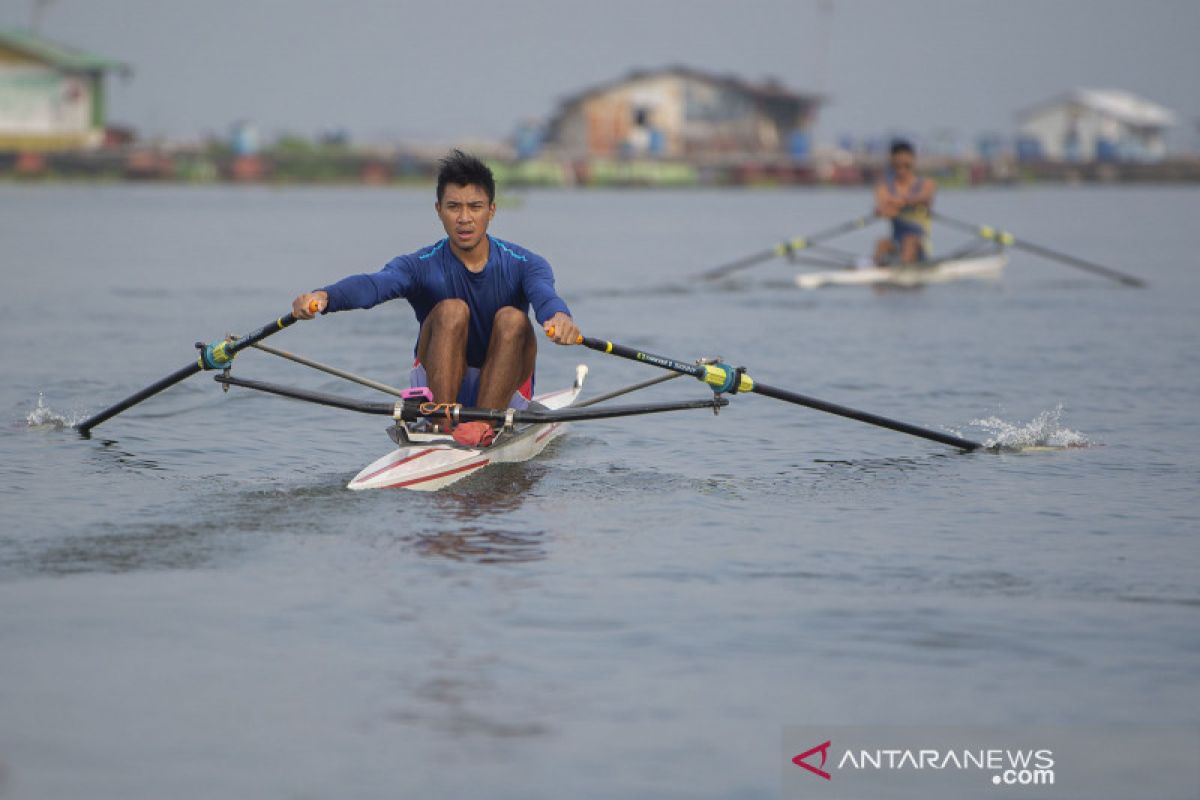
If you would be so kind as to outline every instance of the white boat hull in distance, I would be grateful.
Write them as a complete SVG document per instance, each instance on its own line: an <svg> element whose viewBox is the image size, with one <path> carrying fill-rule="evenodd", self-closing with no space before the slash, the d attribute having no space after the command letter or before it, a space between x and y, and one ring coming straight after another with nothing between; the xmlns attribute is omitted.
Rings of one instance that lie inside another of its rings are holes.
<svg viewBox="0 0 1200 800"><path fill-rule="evenodd" d="M799 288L810 290L833 285L853 286L866 285L878 285L910 287L961 280L986 280L999 278L1008 261L1004 252L975 257L952 259L916 265L837 270L803 273L796 276L795 281Z"/></svg>
<svg viewBox="0 0 1200 800"><path fill-rule="evenodd" d="M354 490L401 488L419 491L431 491L443 488L481 470L489 464L526 461L538 455L550 442L564 431L565 423L518 425L514 430L501 432L488 448L473 448L460 445L449 435L407 432L409 443L378 459L366 467L350 481L347 488ZM580 392L588 370L583 364L577 366L574 384L568 388L535 396L532 400L553 411L573 405Z"/></svg>

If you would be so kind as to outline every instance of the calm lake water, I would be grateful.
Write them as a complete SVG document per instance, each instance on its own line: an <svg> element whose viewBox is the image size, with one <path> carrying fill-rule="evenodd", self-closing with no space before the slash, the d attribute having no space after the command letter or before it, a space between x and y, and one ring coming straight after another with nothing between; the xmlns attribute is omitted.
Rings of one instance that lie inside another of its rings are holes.
<svg viewBox="0 0 1200 800"><path fill-rule="evenodd" d="M788 725L925 725L1094 730L1197 728L1200 704L1200 335L1200 190L1162 188L1029 188L942 192L941 209L1147 278L1139 291L1016 251L1003 281L900 291L790 289L794 268L781 261L753 268L734 284L698 285L696 272L866 212L866 191L526 192L498 214L492 232L543 253L555 267L560 290L586 333L683 359L721 355L767 383L944 431L1004 442L1087 444L1054 452L963 455L934 443L755 396L739 397L717 418L707 411L578 424L534 462L489 470L438 494L346 491L347 480L391 447L380 419L218 388L203 374L106 423L87 441L48 422L81 419L194 359L193 341L250 330L286 312L294 295L437 240L432 190L304 189L0 185L0 259L6 284L0 442L0 798L770 798L781 794L781 736ZM404 301L296 325L271 343L388 382L401 382L417 327ZM566 385L579 361L590 365L589 393L652 377L654 370L581 349L542 345L539 387ZM365 391L255 351L239 356L234 374L375 399ZM706 388L686 378L646 393L652 399L704 397ZM1196 797L1200 781L1176 773L1154 797ZM851 252L869 248L869 234L844 240ZM945 250L963 238L939 231L934 245Z"/></svg>

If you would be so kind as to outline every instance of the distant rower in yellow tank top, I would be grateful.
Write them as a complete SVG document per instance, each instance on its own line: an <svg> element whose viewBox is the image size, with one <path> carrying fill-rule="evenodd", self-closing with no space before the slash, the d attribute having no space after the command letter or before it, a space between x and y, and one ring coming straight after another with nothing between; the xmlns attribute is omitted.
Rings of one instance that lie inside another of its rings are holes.
<svg viewBox="0 0 1200 800"><path fill-rule="evenodd" d="M937 187L934 179L918 176L915 171L915 153L912 145L900 139L892 144L890 153L888 174L877 183L875 190L876 213L892 222L892 237L878 240L874 258L876 265L896 263L911 264L928 259L931 209Z"/></svg>

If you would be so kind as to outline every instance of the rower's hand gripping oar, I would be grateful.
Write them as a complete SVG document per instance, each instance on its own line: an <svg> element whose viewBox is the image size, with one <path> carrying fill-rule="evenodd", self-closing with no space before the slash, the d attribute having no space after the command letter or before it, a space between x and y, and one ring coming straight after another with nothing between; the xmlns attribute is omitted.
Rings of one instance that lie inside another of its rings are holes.
<svg viewBox="0 0 1200 800"><path fill-rule="evenodd" d="M702 273L700 277L707 280L717 280L736 272L778 257L782 257L809 248L823 241L864 227L875 219L874 214L853 219L841 224L804 237L795 238L781 243L771 248L719 266Z"/></svg>
<svg viewBox="0 0 1200 800"><path fill-rule="evenodd" d="M1001 245L1013 247L1111 279L1132 287L1146 287L1146 282L1140 278L1030 242L1019 239L1011 233L986 225L977 225L950 217L938 212L931 212L932 217L947 225L976 235L985 240L995 242Z"/></svg>
<svg viewBox="0 0 1200 800"><path fill-rule="evenodd" d="M238 352L295 323L297 319L292 313L288 314L240 338L231 338L210 344L198 342L196 346L200 352L196 360L114 405L92 416L78 424L76 428L80 434L87 436L92 428L135 405L201 371L227 369ZM316 314L315 300L309 307Z"/></svg>
<svg viewBox="0 0 1200 800"><path fill-rule="evenodd" d="M750 392L904 433L940 443L967 451L972 451L985 447L981 443L840 405L757 382L740 367L736 368L724 363L695 364L645 352L603 340L580 336L576 342L590 349L695 377L712 388L715 393L729 393Z"/></svg>

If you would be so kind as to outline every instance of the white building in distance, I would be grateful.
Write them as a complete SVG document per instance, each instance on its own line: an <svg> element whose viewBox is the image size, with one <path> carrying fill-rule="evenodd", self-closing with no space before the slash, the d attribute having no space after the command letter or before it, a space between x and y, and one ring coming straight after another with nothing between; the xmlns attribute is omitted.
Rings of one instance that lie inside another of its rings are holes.
<svg viewBox="0 0 1200 800"><path fill-rule="evenodd" d="M1170 110L1131 93L1119 90L1076 89L1034 105L1018 113L1019 128L1018 153L1023 159L1059 161L1159 161L1166 155L1165 133L1176 121L1176 115Z"/></svg>

